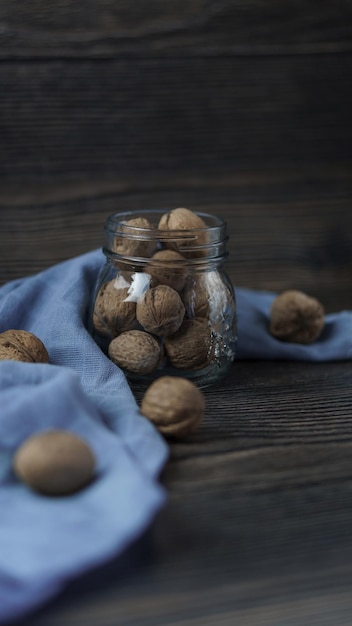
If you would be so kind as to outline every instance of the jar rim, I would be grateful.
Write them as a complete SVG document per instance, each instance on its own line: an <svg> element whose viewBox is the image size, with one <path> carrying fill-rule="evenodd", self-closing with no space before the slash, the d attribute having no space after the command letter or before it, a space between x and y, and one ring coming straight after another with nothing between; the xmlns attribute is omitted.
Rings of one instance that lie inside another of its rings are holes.
<svg viewBox="0 0 352 626"><path fill-rule="evenodd" d="M204 220L207 226L203 227L180 229L174 229L169 231L162 229L155 228L151 229L133 225L128 225L129 237L138 237L138 235L145 235L149 234L153 238L157 237L162 239L179 238L177 237L187 238L187 233L189 233L189 238L193 238L195 233L208 232L215 232L218 230L226 229L226 221L222 218L218 216L204 212L198 211L191 211L196 215ZM153 217L155 219L173 210L168 208L162 209L152 209L132 210L112 213L107 219L105 223L105 231L116 234L119 227L124 227L127 221L137 217L148 219L151 223Z"/></svg>
<svg viewBox="0 0 352 626"><path fill-rule="evenodd" d="M109 216L105 224L106 245L103 250L106 256L111 256L116 259L127 259L131 262L144 261L150 256L144 254L144 245L155 244L157 250L165 248L176 250L188 260L188 264L195 266L200 266L211 259L219 262L227 256L226 245L228 239L226 221L218 216L202 212L191 212L201 218L205 226L187 229L159 228L160 218L171 210L161 209L148 209L117 212ZM133 248L124 248L123 244L124 240L136 244L141 242L142 248L137 255ZM147 226L132 225L128 223L134 218L147 219Z"/></svg>

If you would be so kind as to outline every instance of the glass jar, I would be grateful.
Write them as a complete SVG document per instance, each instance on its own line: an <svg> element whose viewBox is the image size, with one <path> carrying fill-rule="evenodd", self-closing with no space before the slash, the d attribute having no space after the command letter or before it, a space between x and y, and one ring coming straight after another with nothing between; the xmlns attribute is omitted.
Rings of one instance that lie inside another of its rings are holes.
<svg viewBox="0 0 352 626"><path fill-rule="evenodd" d="M236 328L236 310L234 289L223 267L227 255L226 244L227 240L226 221L212 215L181 208L170 210L136 211L116 213L108 218L105 225L105 245L103 249L106 259L98 278L92 302L90 317L90 330L93 337L104 352L123 370L130 381L148 383L160 376L169 375L186 377L201 387L217 381L226 374L235 356Z"/></svg>

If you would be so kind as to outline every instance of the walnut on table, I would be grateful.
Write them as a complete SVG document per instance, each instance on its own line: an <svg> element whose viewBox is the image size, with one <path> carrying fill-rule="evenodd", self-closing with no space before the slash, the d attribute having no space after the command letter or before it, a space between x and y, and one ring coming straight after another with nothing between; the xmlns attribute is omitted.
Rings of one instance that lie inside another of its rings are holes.
<svg viewBox="0 0 352 626"><path fill-rule="evenodd" d="M161 433L167 437L182 438L196 431L200 425L204 415L205 405L204 395L198 387L189 380L181 377L164 376L154 381L149 387L142 398L141 407L141 413L151 421Z"/></svg>

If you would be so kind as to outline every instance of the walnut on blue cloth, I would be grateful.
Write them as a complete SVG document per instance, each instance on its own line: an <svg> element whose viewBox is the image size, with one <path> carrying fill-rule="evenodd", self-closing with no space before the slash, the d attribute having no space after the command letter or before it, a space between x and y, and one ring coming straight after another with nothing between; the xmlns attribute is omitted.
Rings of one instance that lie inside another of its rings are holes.
<svg viewBox="0 0 352 626"><path fill-rule="evenodd" d="M319 338L324 327L325 319L324 307L316 298L309 296L301 291L297 290L286 290L277 296L271 305L269 330L273 336L282 341L303 344L311 344Z"/></svg>
<svg viewBox="0 0 352 626"><path fill-rule="evenodd" d="M49 363L49 356L46 348L43 342L34 334L26 330L10 329L0 334L0 360L13 360L25 362L44 363Z"/></svg>
<svg viewBox="0 0 352 626"><path fill-rule="evenodd" d="M17 450L14 456L13 463L14 472L20 480L32 489L46 495L61 496L73 493L88 485L94 476L96 462L93 452L88 444L80 437L71 432L60 429L53 429L35 434L26 439Z"/></svg>

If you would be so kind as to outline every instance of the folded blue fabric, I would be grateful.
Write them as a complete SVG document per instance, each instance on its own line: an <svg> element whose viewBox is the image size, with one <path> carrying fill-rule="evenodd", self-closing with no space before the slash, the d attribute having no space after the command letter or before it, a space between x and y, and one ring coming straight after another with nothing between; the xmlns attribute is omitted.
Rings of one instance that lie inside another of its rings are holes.
<svg viewBox="0 0 352 626"><path fill-rule="evenodd" d="M31 331L43 341L50 355L50 364L34 364L11 361L0 362L0 536L0 623L6 623L27 613L60 591L69 580L90 568L118 555L143 532L165 501L165 493L158 481L158 475L168 456L167 446L153 426L141 415L124 375L101 351L86 329L89 302L98 273L105 259L99 249L27 278L13 281L0 288L0 332L13 328ZM93 483L80 492L67 497L51 498L34 493L16 479L11 468L13 453L28 436L52 428L63 428L77 433L91 445L97 460L97 474ZM326 316L326 328L318 341L309 346L282 343L268 333L269 309L275 294L239 288L236 292L238 317L237 359L254 359L339 360L352 358L352 313L344 312Z"/></svg>
<svg viewBox="0 0 352 626"><path fill-rule="evenodd" d="M91 338L84 325L91 293L103 256L100 252L94 252L58 265L33 277L8 283L0 289L0 332L12 328L29 330L42 339L50 354L50 364L36 364L6 361L0 363L0 623L6 623L27 613L60 591L71 578L119 554L143 532L165 501L165 492L158 482L158 475L167 458L168 450L164 441L150 422L141 416L124 374L105 356ZM97 460L97 478L82 491L66 497L54 498L36 494L16 479L11 468L13 453L29 435L52 428L62 428L77 433L91 445Z"/></svg>

